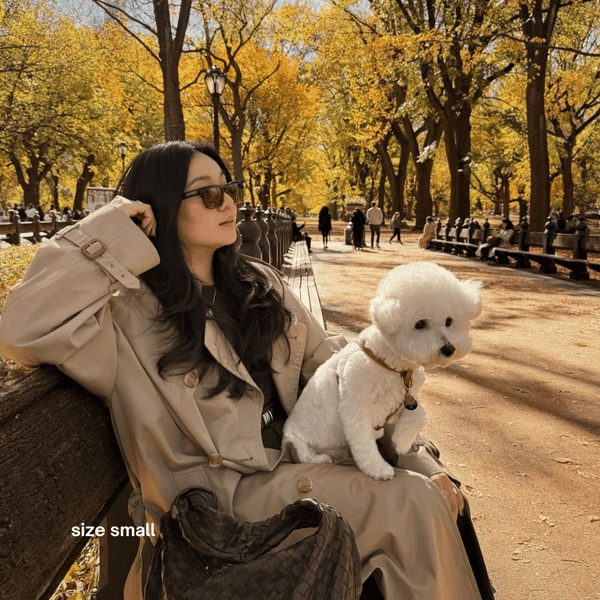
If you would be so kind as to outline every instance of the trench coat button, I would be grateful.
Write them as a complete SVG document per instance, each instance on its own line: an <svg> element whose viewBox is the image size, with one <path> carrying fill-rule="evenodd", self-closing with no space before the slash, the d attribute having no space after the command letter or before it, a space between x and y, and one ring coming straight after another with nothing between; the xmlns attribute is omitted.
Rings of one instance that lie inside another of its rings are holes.
<svg viewBox="0 0 600 600"><path fill-rule="evenodd" d="M312 479L308 477L300 477L297 482L297 487L300 492L307 493L313 490L314 485Z"/></svg>
<svg viewBox="0 0 600 600"><path fill-rule="evenodd" d="M210 467L218 467L222 464L223 460L223 458L220 454L216 453L214 453L208 456L208 463Z"/></svg>
<svg viewBox="0 0 600 600"><path fill-rule="evenodd" d="M198 384L199 380L199 376L197 370L193 370L185 374L184 381L184 382L187 387L196 387Z"/></svg>

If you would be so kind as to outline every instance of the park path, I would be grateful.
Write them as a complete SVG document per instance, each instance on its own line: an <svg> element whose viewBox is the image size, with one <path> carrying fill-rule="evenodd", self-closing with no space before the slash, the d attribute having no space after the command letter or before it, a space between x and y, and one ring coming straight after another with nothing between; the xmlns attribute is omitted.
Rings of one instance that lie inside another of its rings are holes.
<svg viewBox="0 0 600 600"><path fill-rule="evenodd" d="M353 339L370 321L367 307L379 281L395 265L420 260L437 262L462 278L483 280L483 313L473 324L473 349L470 355L448 368L431 370L420 395L428 411L427 435L438 445L447 464L464 485L498 600L588 600L600 598L600 281L580 283L418 249L415 234L403 234L404 246L382 243L381 249L357 251L343 244L341 231L335 231L328 250L323 249L318 233L306 227L313 236L312 263L328 329Z"/></svg>

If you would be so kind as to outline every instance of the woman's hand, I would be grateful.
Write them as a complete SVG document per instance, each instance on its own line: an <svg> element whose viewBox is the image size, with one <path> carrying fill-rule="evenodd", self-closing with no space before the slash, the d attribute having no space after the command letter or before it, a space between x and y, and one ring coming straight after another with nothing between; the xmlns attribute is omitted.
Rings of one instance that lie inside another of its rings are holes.
<svg viewBox="0 0 600 600"><path fill-rule="evenodd" d="M134 201L121 197L116 197L112 202L115 206L127 214L130 218L135 219L140 222L137 226L149 237L154 236L156 232L156 221L152 209L150 205L139 201Z"/></svg>
<svg viewBox="0 0 600 600"><path fill-rule="evenodd" d="M437 485L449 506L455 519L464 511L464 498L458 486L444 473L438 473L430 477L433 482Z"/></svg>

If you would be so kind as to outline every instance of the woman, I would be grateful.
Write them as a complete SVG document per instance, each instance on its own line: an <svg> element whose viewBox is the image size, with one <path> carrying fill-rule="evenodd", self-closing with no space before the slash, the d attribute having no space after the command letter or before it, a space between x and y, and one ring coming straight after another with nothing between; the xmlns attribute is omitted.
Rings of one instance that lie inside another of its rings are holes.
<svg viewBox="0 0 600 600"><path fill-rule="evenodd" d="M350 220L352 224L352 228L353 244L354 249L362 249L363 245L366 218L363 212L357 207L354 211Z"/></svg>
<svg viewBox="0 0 600 600"><path fill-rule="evenodd" d="M395 212L392 217L390 224L390 228L394 232L389 241L390 245L397 236L399 244L403 244L401 240L401 230L402 220L401 216L399 212Z"/></svg>
<svg viewBox="0 0 600 600"><path fill-rule="evenodd" d="M232 181L227 166L210 145L172 142L151 147L133 160L118 188L120 195L103 208L61 232L40 249L21 283L12 290L0 318L0 352L30 367L49 362L105 400L111 411L114 429L135 487L129 506L136 526L150 521L158 532L161 516L169 510L176 495L192 485L214 490L222 510L248 521L264 520L298 498L311 497L336 507L352 524L361 556L363 581L373 574L384 597L420 600L480 600L480 595L459 531L472 526L467 514L456 524L455 519L463 504L463 496L445 472L433 446L425 441L394 463L400 467L391 481L375 482L350 465L293 464L280 447L282 425L304 384L330 355L346 343L341 337L330 337L270 267L235 253L235 203L241 200L241 184ZM141 599L146 565L140 554L131 570L125 593L126 600ZM484 566L477 578L489 586ZM481 556L471 553L472 565Z"/></svg>
<svg viewBox="0 0 600 600"><path fill-rule="evenodd" d="M306 244L308 252L311 253L311 242L312 238L306 233L303 233L302 230L305 227L306 223L305 223L300 226L297 225L297 221L295 216L292 216L291 220L292 228L292 241L297 242L304 240Z"/></svg>
<svg viewBox="0 0 600 600"><path fill-rule="evenodd" d="M429 243L435 236L435 226L433 218L429 215L426 219L426 223L424 226L422 235L418 239L418 247L422 249L426 249L429 247Z"/></svg>
<svg viewBox="0 0 600 600"><path fill-rule="evenodd" d="M495 261L494 254L494 247L506 248L510 248L511 243L514 233L514 224L507 218L503 218L499 230L497 230L496 234L487 238L486 243L480 245L476 252L476 255L483 260Z"/></svg>
<svg viewBox="0 0 600 600"><path fill-rule="evenodd" d="M326 248L328 247L329 236L332 229L331 217L327 206L324 206L319 213L318 222L318 230L321 232L323 240L323 247Z"/></svg>

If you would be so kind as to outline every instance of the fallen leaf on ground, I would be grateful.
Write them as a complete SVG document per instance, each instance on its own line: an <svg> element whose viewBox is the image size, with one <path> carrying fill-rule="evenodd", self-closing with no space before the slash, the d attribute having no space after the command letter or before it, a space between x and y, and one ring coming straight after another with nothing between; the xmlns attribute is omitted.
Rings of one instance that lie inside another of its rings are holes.
<svg viewBox="0 0 600 600"><path fill-rule="evenodd" d="M555 527L556 523L551 519L548 517L547 516L539 515L540 519L546 524L550 527Z"/></svg>

